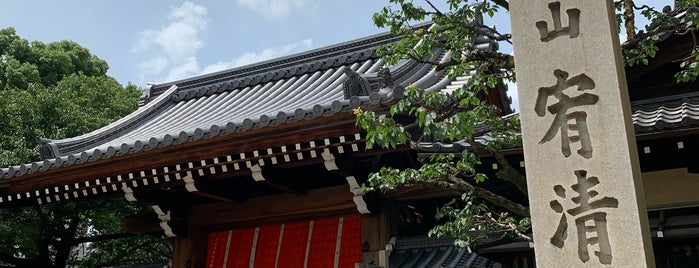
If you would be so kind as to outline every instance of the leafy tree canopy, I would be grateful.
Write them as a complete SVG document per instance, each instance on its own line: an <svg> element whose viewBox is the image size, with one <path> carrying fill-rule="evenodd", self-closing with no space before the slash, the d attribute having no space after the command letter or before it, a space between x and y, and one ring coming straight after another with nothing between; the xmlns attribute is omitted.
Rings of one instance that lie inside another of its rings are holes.
<svg viewBox="0 0 699 268"><path fill-rule="evenodd" d="M517 236L528 241L530 231L529 208L481 187L484 180L500 180L527 195L527 187L524 175L511 165L500 151L504 148L521 147L520 124L517 116L502 116L502 110L481 98L502 80L515 81L514 55L478 49L472 45L478 36L485 36L497 42L511 43L512 33L502 33L484 24L480 18L500 12L508 12L509 4L508 0L445 0L435 5L432 0L389 0L389 5L373 15L374 23L402 37L401 41L381 48L379 52L388 63L396 63L404 58L432 64L436 70L453 77L468 74L473 75L466 85L451 94L428 92L411 85L405 91L405 97L390 107L389 112L355 110L357 125L367 130L367 143L389 148L408 143L416 144L423 140L452 141L465 141L471 146L459 155L433 156L418 168L398 169L385 167L370 176L368 190L386 191L410 185L419 185L449 189L463 193L460 202L442 207L439 216L447 220L431 230L430 234L454 236L460 246L474 246L484 233ZM647 63L658 51L658 43L665 34L694 34L699 20L697 0L677 0L675 8L639 5L632 0L616 0L618 28L626 33L627 41L622 44L625 63L629 66ZM693 82L699 74L699 50L695 40L694 48L677 59L682 70L676 74L677 82ZM502 169L493 176L488 176L478 168L485 156L496 159ZM477 140L483 133L477 132L477 126L489 127L488 140ZM637 14L651 22L641 30L637 28ZM430 27L415 27L418 22L433 21ZM440 59L435 55L443 51L449 51L445 59Z"/></svg>
<svg viewBox="0 0 699 268"><path fill-rule="evenodd" d="M72 41L63 41L46 44L38 41L30 42L18 36L12 27L0 30L0 78L0 89L28 89L30 84L37 83L46 87L55 85L65 77L74 74L84 74L88 76L105 76L109 66L105 61L90 53L89 50Z"/></svg>
<svg viewBox="0 0 699 268"><path fill-rule="evenodd" d="M139 88L131 84L124 86L106 74L108 67L107 63L73 41L54 42L46 44L38 41L30 42L18 36L13 28L0 29L0 113L0 166L5 167L39 160L36 137L59 139L77 136L99 128L124 116L135 110L141 93ZM161 236L142 236L136 237L123 233L122 220L124 216L138 213L143 209L120 199L106 199L45 205L41 207L0 209L0 266L17 267L93 267L134 263L144 263L168 259L171 255L171 247L168 241Z"/></svg>

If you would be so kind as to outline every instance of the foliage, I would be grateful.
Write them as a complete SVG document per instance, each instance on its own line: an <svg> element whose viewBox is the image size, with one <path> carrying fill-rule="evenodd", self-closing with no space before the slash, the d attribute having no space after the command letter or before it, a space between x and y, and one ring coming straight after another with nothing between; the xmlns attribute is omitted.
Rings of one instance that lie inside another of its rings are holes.
<svg viewBox="0 0 699 268"><path fill-rule="evenodd" d="M0 30L0 63L0 89L27 89L30 84L38 83L45 87L55 85L66 76L80 73L90 76L105 76L108 66L106 62L91 54L89 50L72 41L63 41L46 44L38 41L30 42L18 36L12 27Z"/></svg>
<svg viewBox="0 0 699 268"><path fill-rule="evenodd" d="M38 84L31 84L25 89L12 88L0 90L0 108L4 116L0 118L0 123L3 127L0 131L0 166L6 166L39 160L36 145L36 137L59 138L64 138L76 136L105 125L134 110L140 92L134 85L122 86L112 77L104 76L88 76L84 74L72 74L57 83L48 87Z"/></svg>
<svg viewBox="0 0 699 268"><path fill-rule="evenodd" d="M470 74L471 78L466 85L449 94L429 92L411 85L406 89L404 98L393 104L388 112L355 109L356 124L367 131L367 144L388 148L408 143L418 147L421 141L466 141L470 146L459 155L433 156L416 169L395 169L383 167L378 173L370 175L368 190L388 191L410 185L419 185L444 188L463 193L461 200L444 206L439 213L447 221L433 229L429 234L454 236L458 246L473 246L488 233L516 236L529 241L529 208L481 187L482 181L496 179L510 184L527 196L526 178L506 160L501 149L521 147L519 120L517 116L504 116L498 107L483 100L489 89L494 88L503 80L515 81L514 55L479 49L473 45L479 36L484 36L494 41L511 43L511 34L499 32L483 24L482 15L492 16L498 12L507 12L509 5L507 0L445 0L437 6L430 1L389 0L389 5L373 15L374 23L403 37L399 42L383 46L378 52L391 65L405 58L434 65L435 70L452 77ZM638 6L631 0L616 1L619 25L625 25L628 39L622 46L627 65L646 64L658 51L657 43L669 34L694 34L698 20L697 0L678 1L678 9L664 8L659 10L651 6ZM699 73L699 47L694 43L694 49L680 60L682 69L676 76L678 82L694 81ZM481 157L493 157L501 167L493 179L480 171ZM644 30L636 30L635 13L645 16L651 22ZM488 135L479 130L487 127ZM447 51L444 59L437 57ZM433 24L419 24L430 20Z"/></svg>
<svg viewBox="0 0 699 268"><path fill-rule="evenodd" d="M685 35L690 33L693 37L699 22L699 1L695 0L686 0L676 1L676 6L674 10L667 6L661 9L646 5L639 6L630 0L616 1L617 10L621 12L617 16L620 23L626 24L627 40L623 45L623 51L627 66L632 66L638 64L648 64L650 59L654 57L658 51L657 43L664 37L670 34ZM698 45L695 38L693 49L681 58L675 59L680 62L681 71L676 74L676 78L678 82L694 82L699 75L699 66L697 62L699 59ZM635 17L635 13L623 11L634 10L639 11L642 16L650 22L643 30L637 30L634 23Z"/></svg>
<svg viewBox="0 0 699 268"><path fill-rule="evenodd" d="M120 197L112 199L99 200L100 205L91 204L86 216L90 225L88 233L84 240L91 240L91 242L82 245L87 252L86 256L81 258L74 257L67 262L73 267L98 267L161 262L169 260L172 256L171 240L160 233L152 235L132 236L124 233L122 222L125 215L135 215L144 212L140 207L134 206ZM148 210L149 216L153 213Z"/></svg>
<svg viewBox="0 0 699 268"><path fill-rule="evenodd" d="M18 36L13 28L0 29L0 113L0 166L6 166L39 161L36 137L56 139L73 137L96 129L120 118L135 110L141 93L135 85L123 86L113 78L106 75L108 67L106 62L93 55L86 49L71 41L62 41L45 44L37 41L30 42ZM135 237L122 232L122 216L138 213L142 208L122 200L107 199L44 205L40 207L0 209L0 266L21 267L63 267L67 265L89 267L169 259L170 242L160 237L143 236ZM78 246L85 246L89 248L86 256L76 256Z"/></svg>
<svg viewBox="0 0 699 268"><path fill-rule="evenodd" d="M138 213L140 209L120 199L102 199L83 202L53 203L41 207L0 209L0 242L3 246L0 250L0 262L11 267L64 267L68 265L75 267L96 267L129 263L145 263L166 260L171 256L171 248L163 236L133 236L123 232L121 223L123 216Z"/></svg>

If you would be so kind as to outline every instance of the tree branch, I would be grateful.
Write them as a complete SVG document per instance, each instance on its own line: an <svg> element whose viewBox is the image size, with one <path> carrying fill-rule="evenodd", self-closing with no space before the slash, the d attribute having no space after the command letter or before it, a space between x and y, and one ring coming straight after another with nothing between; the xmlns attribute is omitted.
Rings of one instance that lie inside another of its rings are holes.
<svg viewBox="0 0 699 268"><path fill-rule="evenodd" d="M91 236L76 238L76 239L72 241L74 245L78 245L82 243L89 242L97 242L116 239L126 238L131 237L136 235L137 234L123 233L118 233L114 234L109 234L103 235Z"/></svg>
<svg viewBox="0 0 699 268"><path fill-rule="evenodd" d="M49 230L44 228L39 231L40 235L38 241L36 241L36 247L39 254L35 263L42 263L46 264L50 263L49 256L49 248L51 236L48 233L55 230ZM41 207L37 205L33 207L38 216L42 222L41 226L49 226L50 229L54 229L51 227L51 221L48 216L44 212Z"/></svg>
<svg viewBox="0 0 699 268"><path fill-rule="evenodd" d="M451 175L446 178L449 181L444 181L437 179L431 179L425 178L422 180L425 184L437 186L447 189L454 189L463 192L472 192L477 197L485 200L510 211L519 216L528 217L530 216L530 212L528 208L522 205L512 201L500 195L494 193L483 188L475 186L454 175Z"/></svg>
<svg viewBox="0 0 699 268"><path fill-rule="evenodd" d="M495 4L504 8L505 10L509 11L509 2L506 0L491 0L491 2L495 3Z"/></svg>
<svg viewBox="0 0 699 268"><path fill-rule="evenodd" d="M106 267L115 266L122 264L124 264L124 259L129 256L135 251L140 249L145 246L151 243L153 241L144 241L138 244L129 246L127 249L121 251L115 256L110 259L110 260L100 264L100 266Z"/></svg>
<svg viewBox="0 0 699 268"><path fill-rule="evenodd" d="M635 5L635 2L634 4L632 0L631 3L632 1L631 5L632 5L634 9L638 10L642 10L645 9L651 12L658 13L660 13L652 7L649 6L644 4L645 5L640 6L640 7ZM627 0L623 0L625 1Z"/></svg>
<svg viewBox="0 0 699 268"><path fill-rule="evenodd" d="M495 174L498 178L511 183L517 187L525 196L528 196L528 192L527 188L526 179L521 173L514 168L504 156L501 152L496 149L487 146L483 146L477 142L473 139L471 139L467 142L472 145L477 152L491 154L502 167L502 169Z"/></svg>
<svg viewBox="0 0 699 268"><path fill-rule="evenodd" d="M519 231L519 229L515 224L511 222L503 223L494 218L491 213L486 213L485 217L487 217L487 220L491 221L495 224L508 231L510 231L514 233L519 237L527 241L533 241L533 238Z"/></svg>
<svg viewBox="0 0 699 268"><path fill-rule="evenodd" d="M633 0L623 0L623 7L624 11L623 16L625 28L626 29L627 39L634 39L636 34L635 27L635 22L634 5Z"/></svg>
<svg viewBox="0 0 699 268"><path fill-rule="evenodd" d="M431 7L436 13L436 15L441 16L443 16L443 13L432 3L430 2L432 1L426 0L425 0Z"/></svg>
<svg viewBox="0 0 699 268"><path fill-rule="evenodd" d="M638 46L640 42L644 39L652 36L661 34L667 32L684 32L695 31L697 28L693 27L688 28L681 24L678 23L674 24L666 25L644 32L640 32L635 34L634 38L628 38L627 41L622 44L622 49L626 50L634 47Z"/></svg>
<svg viewBox="0 0 699 268"><path fill-rule="evenodd" d="M468 55L460 59L451 59L447 61L441 62L434 61L425 59L420 57L415 54L411 53L406 54L409 58L418 62L435 66L435 71L442 71L449 67L459 65L466 61L480 61L487 62L493 65L493 67L500 69L514 69L514 57L511 55L498 52L477 50L475 50Z"/></svg>

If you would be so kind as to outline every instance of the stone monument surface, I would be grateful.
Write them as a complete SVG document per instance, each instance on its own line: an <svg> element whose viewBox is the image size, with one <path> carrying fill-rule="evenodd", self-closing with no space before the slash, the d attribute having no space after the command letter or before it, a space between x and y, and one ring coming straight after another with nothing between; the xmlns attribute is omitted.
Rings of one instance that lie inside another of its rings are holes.
<svg viewBox="0 0 699 268"><path fill-rule="evenodd" d="M654 267L654 263L635 140L630 113L630 107L613 4L612 0L512 0L510 4L516 67L528 188L531 210L537 267Z"/></svg>

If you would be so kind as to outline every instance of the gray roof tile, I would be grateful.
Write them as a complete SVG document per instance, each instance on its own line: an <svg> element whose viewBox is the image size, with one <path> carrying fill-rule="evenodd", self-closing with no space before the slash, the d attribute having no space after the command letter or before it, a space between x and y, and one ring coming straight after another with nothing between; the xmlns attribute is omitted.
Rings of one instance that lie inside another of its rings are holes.
<svg viewBox="0 0 699 268"><path fill-rule="evenodd" d="M393 251L389 257L389 268L417 267L501 267L501 265L468 250L469 249L459 249L454 246L454 239L448 238L434 238L424 236L406 237L396 239Z"/></svg>
<svg viewBox="0 0 699 268"><path fill-rule="evenodd" d="M699 92L662 97L638 101L631 103L632 109L632 118L636 134L656 131L669 130L679 128L699 125ZM412 147L422 153L430 154L433 153L453 153L462 151L470 146L467 142L463 141L449 142L423 142L411 144ZM485 144L488 138L487 127L476 132L480 135L475 141ZM517 116L515 114L507 116Z"/></svg>
<svg viewBox="0 0 699 268"><path fill-rule="evenodd" d="M699 125L699 93L694 92L692 93L665 97L657 98L649 100L639 101L632 103L634 127L636 132L639 133L690 126L694 126Z"/></svg>
<svg viewBox="0 0 699 268"><path fill-rule="evenodd" d="M431 66L414 61L404 60L389 68L395 86L390 90L379 90L377 73L385 63L374 54L379 46L399 40L390 34L381 34L365 38L265 62L183 80L151 86L142 101L143 105L135 112L103 128L77 137L60 140L39 139L43 161L0 169L0 180L60 167L82 163L223 135L346 112L359 106L366 107L392 101L402 96L402 88L411 84L431 90L443 90L453 81L440 73L435 73ZM370 88L368 96L354 96L346 99L343 84L352 73L360 74ZM496 49L496 43L487 39L479 38L476 45L485 49ZM439 53L435 58L442 57L447 53Z"/></svg>

